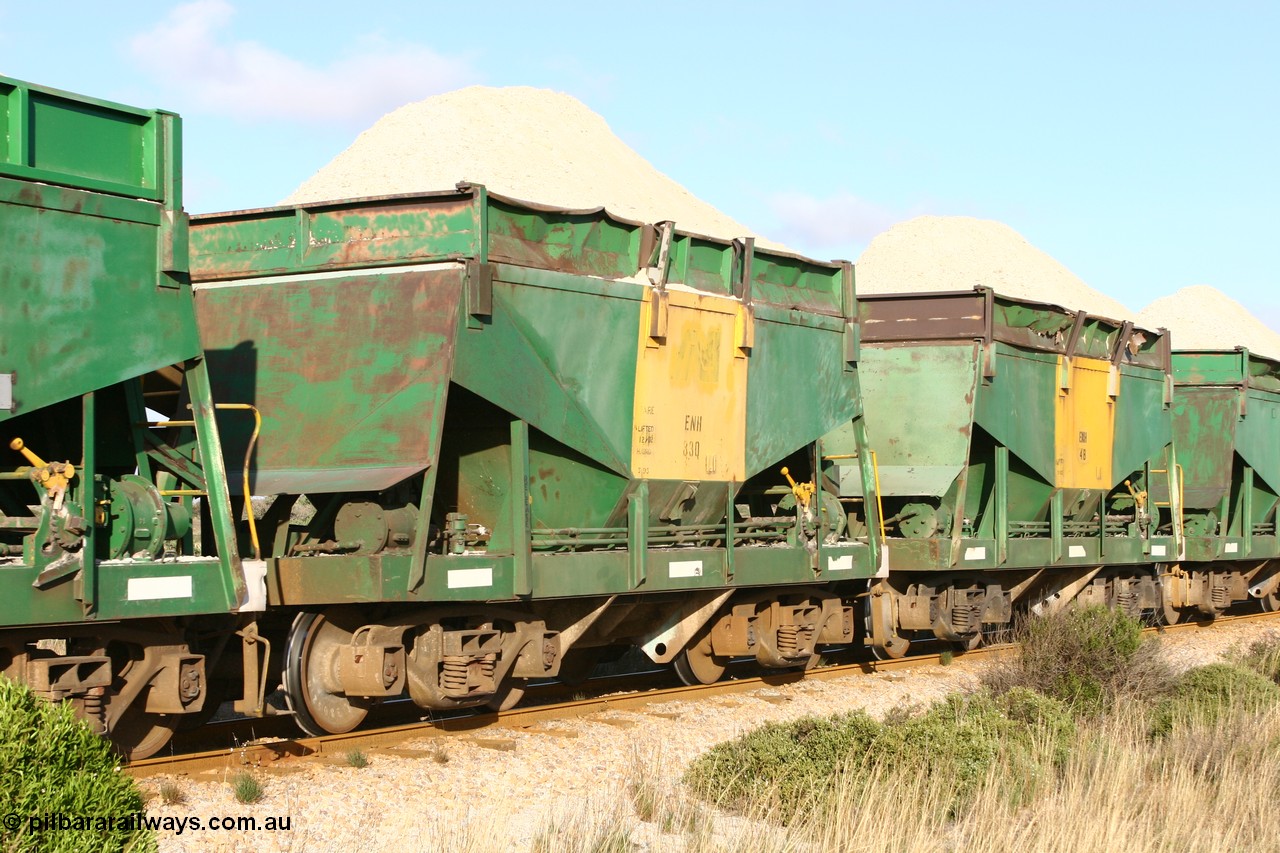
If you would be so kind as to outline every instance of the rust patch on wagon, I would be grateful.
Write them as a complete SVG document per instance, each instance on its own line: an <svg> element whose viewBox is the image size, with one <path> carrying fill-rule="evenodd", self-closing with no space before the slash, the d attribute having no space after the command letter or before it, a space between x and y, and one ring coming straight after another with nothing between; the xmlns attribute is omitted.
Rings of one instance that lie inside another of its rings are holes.
<svg viewBox="0 0 1280 853"><path fill-rule="evenodd" d="M456 326L462 290L461 270L439 270L389 274L368 270L347 277L285 282L264 281L251 286L217 287L196 291L202 340L210 361L216 400L253 403L263 413L263 426L250 473L255 481L265 476L277 491L304 491L304 487L317 488L317 477L358 479L361 469L420 469L436 462L446 393L453 366ZM231 459L247 439L244 427L227 421L223 436Z"/></svg>

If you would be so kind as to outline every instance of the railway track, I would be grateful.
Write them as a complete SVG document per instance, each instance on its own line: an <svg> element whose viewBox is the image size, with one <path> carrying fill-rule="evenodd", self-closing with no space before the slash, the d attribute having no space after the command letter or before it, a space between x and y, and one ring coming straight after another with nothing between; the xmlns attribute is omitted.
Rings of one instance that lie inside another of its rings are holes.
<svg viewBox="0 0 1280 853"><path fill-rule="evenodd" d="M136 778L158 775L184 775L266 766L299 759L341 756L351 751L391 747L416 739L470 735L504 729L529 729L550 722L583 717L606 711L635 710L659 703L739 693L810 680L830 680L851 675L914 669L939 664L950 654L956 659L974 660L1010 651L1012 644L979 647L973 651L925 653L894 660L855 660L818 668L807 672L783 671L728 679L708 685L670 686L672 676L665 670L600 678L574 688L551 683L529 693L532 704L497 713L467 714L427 719L319 737L298 737L281 733L297 731L287 715L210 725L202 736L233 741L233 746L160 756L129 763L124 770ZM1237 623L1280 619L1280 612L1222 616L1215 620L1195 621L1146 629L1145 634L1209 630ZM418 715L422 712L406 702L403 713ZM556 696L571 693L575 698L555 702Z"/></svg>

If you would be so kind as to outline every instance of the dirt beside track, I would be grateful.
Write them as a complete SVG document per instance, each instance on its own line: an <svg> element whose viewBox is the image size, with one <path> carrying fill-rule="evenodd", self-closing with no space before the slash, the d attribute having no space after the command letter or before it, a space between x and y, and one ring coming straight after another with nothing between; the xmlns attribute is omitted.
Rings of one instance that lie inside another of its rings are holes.
<svg viewBox="0 0 1280 853"><path fill-rule="evenodd" d="M639 850L681 850L685 839L636 818L626 789L629 781L642 777L672 789L690 761L710 747L764 723L862 709L877 717L902 706L929 704L949 693L975 687L985 660L957 658L950 666L933 665L911 670L849 675L828 681L810 680L693 702L671 701L638 712L607 711L579 719L541 723L528 730L486 730L471 736L423 739L392 748L367 750L368 766L357 770L338 756L295 761L277 768L255 771L266 790L262 801L249 806L236 802L224 771L197 778L151 777L141 784L152 793L167 781L179 784L186 802L171 806L152 798L147 810L151 816L290 816L290 831L245 833L204 831L160 834L161 851L294 850L394 851L427 849L527 851L551 817L588 808L604 811L619 809ZM1280 634L1274 622L1241 622L1204 629L1173 632L1159 638L1172 664L1179 669L1209 663L1264 636ZM739 819L707 812L718 835L758 831Z"/></svg>

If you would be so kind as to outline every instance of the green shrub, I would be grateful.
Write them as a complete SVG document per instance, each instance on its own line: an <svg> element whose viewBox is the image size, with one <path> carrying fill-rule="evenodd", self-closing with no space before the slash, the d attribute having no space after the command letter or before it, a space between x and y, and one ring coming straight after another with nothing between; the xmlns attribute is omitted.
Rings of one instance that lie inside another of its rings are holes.
<svg viewBox="0 0 1280 853"><path fill-rule="evenodd" d="M1261 674L1274 682L1280 683L1280 638L1272 634L1255 641L1239 658L1241 664Z"/></svg>
<svg viewBox="0 0 1280 853"><path fill-rule="evenodd" d="M1153 712L1152 733L1158 736L1168 735L1177 726L1191 724L1212 725L1230 711L1256 711L1280 704L1280 686L1255 670L1236 664L1216 663L1189 670L1178 679L1168 696L1160 701Z"/></svg>
<svg viewBox="0 0 1280 853"><path fill-rule="evenodd" d="M170 781L163 782L159 789L159 795L163 803L167 805L179 805L186 802L185 792L176 782Z"/></svg>
<svg viewBox="0 0 1280 853"><path fill-rule="evenodd" d="M7 814L18 816L23 822L16 828L0 827L0 849L7 851L155 850L154 835L134 825L143 811L143 797L131 777L120 772L119 762L107 741L97 735L64 704L42 701L23 686L0 675L0 799ZM96 820L90 826L41 830L38 820L59 815L69 818L114 818L115 826Z"/></svg>
<svg viewBox="0 0 1280 853"><path fill-rule="evenodd" d="M345 763L349 766L358 769L362 769L368 766L369 762L367 757L363 751L356 749L347 752L344 757Z"/></svg>
<svg viewBox="0 0 1280 853"><path fill-rule="evenodd" d="M250 773L245 770L236 774L231 781L232 788L237 801L244 804L250 804L260 801L264 794L264 789L257 779Z"/></svg>
<svg viewBox="0 0 1280 853"><path fill-rule="evenodd" d="M1010 658L989 668L985 676L986 683L995 693L1003 693L1015 687L1022 687L1065 702L1080 713L1095 714L1113 706L1118 699L1125 697L1160 695L1168 689L1172 674L1162 659L1157 641L1144 641L1141 636L1141 622L1116 610L1099 606L1067 608L1027 621L1019 631L1017 652Z"/></svg>
<svg viewBox="0 0 1280 853"><path fill-rule="evenodd" d="M1012 785L1008 790L1015 800L1023 801L1056 764L1064 761L1069 754L1075 729L1074 719L1067 704L1018 687L997 698L986 692L970 696L953 695L930 708L925 714L884 728L858 763L860 773L873 766L891 774L903 772L942 776L951 781L955 796L951 808L959 807L992 770L1004 770Z"/></svg>
<svg viewBox="0 0 1280 853"><path fill-rule="evenodd" d="M949 808L959 808L974 789L995 767L1011 768L1009 794L1022 802L1069 752L1075 729L1073 715L1064 703L1017 688L997 698L985 693L971 697L951 696L917 716L895 716L880 724L861 712L824 720L809 718L788 724L772 724L716 747L692 764L685 781L703 796L733 809L770 811L783 821L790 820L821 798L837 780L856 791L863 780L900 773L946 777L955 796Z"/></svg>
<svg viewBox="0 0 1280 853"><path fill-rule="evenodd" d="M790 723L770 723L743 736L716 746L694 762L686 774L686 781L698 794L727 807L747 808L756 803L773 803L786 816L807 804L812 792L837 775L853 755L864 753L881 732L882 726L862 711L825 719L809 717Z"/></svg>

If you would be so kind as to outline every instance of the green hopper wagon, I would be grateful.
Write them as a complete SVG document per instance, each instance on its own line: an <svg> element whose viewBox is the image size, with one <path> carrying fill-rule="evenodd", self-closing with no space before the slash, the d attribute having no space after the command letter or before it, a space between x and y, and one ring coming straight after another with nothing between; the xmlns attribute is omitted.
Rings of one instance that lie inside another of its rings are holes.
<svg viewBox="0 0 1280 853"><path fill-rule="evenodd" d="M567 211L514 201L465 183L451 191L208 215L193 219L192 247L200 325L219 399L252 403L263 415L248 471L251 494L277 496L255 533L267 554L269 602L303 610L287 641L286 686L305 726L328 731L355 725L368 701L403 688L313 679L316 643L341 655L356 642L375 642L423 707L506 703L527 677L554 674L614 641L635 641L657 662L674 661L689 680L716 678L729 654L752 653L767 665L798 665L811 658L816 643L850 640L853 618L831 586L874 573L878 557L863 514L855 526L833 492L816 488L815 442L840 424L861 435L856 366L857 339L851 267L758 250L750 240L726 241L615 218L603 210ZM227 419L223 424L230 459L248 447L248 434ZM397 603L382 622L369 615L372 603Z"/></svg>
<svg viewBox="0 0 1280 853"><path fill-rule="evenodd" d="M1160 607L1160 569L1178 554L1177 507L1151 496L1152 488L1177 478L1172 446L1168 350L1164 334L1052 305L1008 298L979 287L973 291L865 296L858 299L862 339L861 384L886 532L885 546L892 577L872 586L869 623L874 649L893 656L905 652L910 636L936 637L972 648L986 634L1007 630L1015 602L1044 607L1074 599L1119 605L1134 613ZM855 452L835 435L825 445L834 452L824 471L844 495L860 495L861 481L843 459Z"/></svg>
<svg viewBox="0 0 1280 853"><path fill-rule="evenodd" d="M1173 579L1174 606L1214 616L1236 601L1257 597L1268 610L1280 606L1276 520L1280 476L1280 362L1238 349L1231 351L1173 351L1173 368L1176 385L1172 421L1180 464L1185 541L1184 559Z"/></svg>

